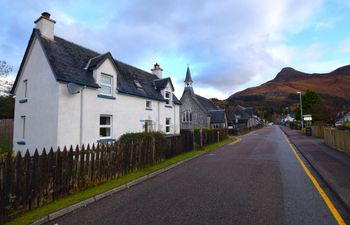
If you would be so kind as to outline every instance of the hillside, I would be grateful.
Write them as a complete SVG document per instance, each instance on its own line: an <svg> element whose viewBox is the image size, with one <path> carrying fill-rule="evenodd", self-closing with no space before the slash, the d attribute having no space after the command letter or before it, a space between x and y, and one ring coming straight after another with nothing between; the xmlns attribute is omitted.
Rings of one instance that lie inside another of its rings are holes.
<svg viewBox="0 0 350 225"><path fill-rule="evenodd" d="M315 91L321 95L328 105L339 108L348 107L350 106L350 65L347 66L341 67L329 73L315 73L311 74L302 72L289 67L284 68L278 73L274 79L256 87L249 88L231 95L227 100L232 104L238 104L254 106L258 108L258 110L270 113L279 112L285 107L299 102L299 95L295 92L300 91L304 92L309 89Z"/></svg>

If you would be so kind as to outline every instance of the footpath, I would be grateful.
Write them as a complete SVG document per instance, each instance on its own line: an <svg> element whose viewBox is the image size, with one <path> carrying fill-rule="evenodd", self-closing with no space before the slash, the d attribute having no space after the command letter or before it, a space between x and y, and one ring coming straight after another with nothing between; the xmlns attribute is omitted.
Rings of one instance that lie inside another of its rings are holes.
<svg viewBox="0 0 350 225"><path fill-rule="evenodd" d="M287 135L290 140L297 148L302 155L308 160L311 165L318 173L327 184L335 193L341 200L344 203L348 210L350 210L350 156L343 153L327 146L322 139L318 139L313 137L308 137L302 134L301 134L299 130L294 130L287 127L280 126L283 132Z"/></svg>

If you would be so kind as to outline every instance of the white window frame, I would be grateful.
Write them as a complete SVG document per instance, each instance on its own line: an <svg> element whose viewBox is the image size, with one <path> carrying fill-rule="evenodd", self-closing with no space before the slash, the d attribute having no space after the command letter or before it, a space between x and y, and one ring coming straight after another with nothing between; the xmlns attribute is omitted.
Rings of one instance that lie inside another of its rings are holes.
<svg viewBox="0 0 350 225"><path fill-rule="evenodd" d="M148 100L146 100L146 109L152 109L152 101Z"/></svg>
<svg viewBox="0 0 350 225"><path fill-rule="evenodd" d="M22 126L22 139L24 140L26 135L26 131L25 133L26 127L26 116L21 116Z"/></svg>
<svg viewBox="0 0 350 225"><path fill-rule="evenodd" d="M170 105L171 101L171 92L169 91L165 91L164 96L164 97L166 101L166 105ZM167 95L167 94L169 94L168 98Z"/></svg>
<svg viewBox="0 0 350 225"><path fill-rule="evenodd" d="M166 134L171 133L171 118L166 118L165 121L165 133L168 133ZM169 122L169 123L166 122L170 121ZM168 128L168 132L167 130Z"/></svg>
<svg viewBox="0 0 350 225"><path fill-rule="evenodd" d="M188 110L189 111L184 111L182 117L183 115L183 120L181 121L185 122L189 122L188 123L192 122L192 112Z"/></svg>
<svg viewBox="0 0 350 225"><path fill-rule="evenodd" d="M100 91L101 94L105 95L109 95L109 96L113 95L113 76L108 74L102 73L100 75L100 81L99 85L101 86ZM103 76L108 77L111 79L110 85L109 83L106 83L102 82L102 78ZM110 88L111 92L110 90L110 93L107 93L103 91L102 86L104 86Z"/></svg>
<svg viewBox="0 0 350 225"><path fill-rule="evenodd" d="M113 119L112 115L101 114L99 117L100 121L99 119L99 139L108 139L112 138L112 129ZM101 128L109 128L110 132L109 131L110 135L111 136L101 136ZM108 124L101 124L101 117L106 117L110 118L110 123Z"/></svg>

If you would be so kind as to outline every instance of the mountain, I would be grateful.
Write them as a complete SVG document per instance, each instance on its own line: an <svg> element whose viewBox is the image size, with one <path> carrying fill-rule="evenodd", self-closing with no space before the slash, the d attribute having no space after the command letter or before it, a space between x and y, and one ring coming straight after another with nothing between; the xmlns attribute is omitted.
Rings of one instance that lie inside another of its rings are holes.
<svg viewBox="0 0 350 225"><path fill-rule="evenodd" d="M282 111L284 107L299 103L299 96L296 92L300 91L304 93L307 90L318 92L328 105L336 107L350 107L350 65L346 65L328 73L305 73L294 69L290 67L283 68L276 76L274 79L256 87L249 88L231 95L228 99L231 104L239 104L253 106L263 111L274 112Z"/></svg>

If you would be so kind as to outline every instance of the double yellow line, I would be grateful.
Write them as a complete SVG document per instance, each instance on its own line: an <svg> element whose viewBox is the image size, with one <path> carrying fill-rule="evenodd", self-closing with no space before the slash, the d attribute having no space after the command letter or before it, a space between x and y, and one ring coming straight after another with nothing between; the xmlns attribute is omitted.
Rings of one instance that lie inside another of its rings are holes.
<svg viewBox="0 0 350 225"><path fill-rule="evenodd" d="M346 224L336 208L335 207L325 192L321 187L315 178L311 173L299 156L296 151L294 147L292 145L289 140L283 132L281 133L283 134L285 139L292 150L295 156L301 165L307 175L312 182L315 187L319 193L329 209L339 225L346 225Z"/></svg>

